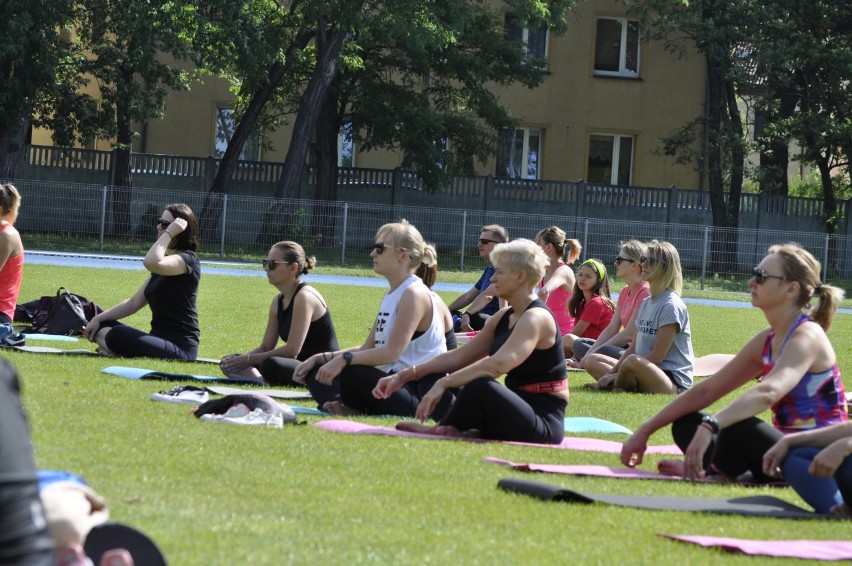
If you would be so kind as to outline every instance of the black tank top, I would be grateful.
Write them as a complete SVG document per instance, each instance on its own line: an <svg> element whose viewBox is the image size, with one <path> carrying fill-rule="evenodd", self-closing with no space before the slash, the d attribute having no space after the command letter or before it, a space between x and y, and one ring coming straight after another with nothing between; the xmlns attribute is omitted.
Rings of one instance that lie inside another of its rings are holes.
<svg viewBox="0 0 852 566"><path fill-rule="evenodd" d="M528 384L561 380L566 378L566 363L562 343L559 339L558 326L554 319L554 344L546 349L536 349L519 365L508 372L505 381L505 385L510 388L516 388ZM510 309L504 313L495 330L495 339L491 347L490 355L494 355L504 344L512 334L514 327L509 328L509 319L514 310ZM552 318L552 314L543 301L536 299L529 304L524 311L533 308L541 308L546 310Z"/></svg>
<svg viewBox="0 0 852 566"><path fill-rule="evenodd" d="M316 353L331 351L335 351L339 349L336 333L328 307L323 303L327 311L318 319L310 323L305 340L300 351L295 358L303 362ZM278 308L278 329L280 338L286 342L288 338L292 322L293 308L296 297L306 285L303 281L296 289L294 295L286 309L283 307L284 299L283 293L279 295Z"/></svg>

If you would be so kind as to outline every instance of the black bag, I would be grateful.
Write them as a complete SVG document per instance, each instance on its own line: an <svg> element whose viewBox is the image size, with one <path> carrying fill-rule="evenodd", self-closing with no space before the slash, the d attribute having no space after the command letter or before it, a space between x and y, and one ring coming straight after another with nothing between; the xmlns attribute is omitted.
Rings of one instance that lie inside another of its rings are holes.
<svg viewBox="0 0 852 566"><path fill-rule="evenodd" d="M84 297L70 293L65 287L60 287L55 296L45 296L38 300L32 311L32 328L26 332L65 335L79 335L89 320L101 312L101 308Z"/></svg>

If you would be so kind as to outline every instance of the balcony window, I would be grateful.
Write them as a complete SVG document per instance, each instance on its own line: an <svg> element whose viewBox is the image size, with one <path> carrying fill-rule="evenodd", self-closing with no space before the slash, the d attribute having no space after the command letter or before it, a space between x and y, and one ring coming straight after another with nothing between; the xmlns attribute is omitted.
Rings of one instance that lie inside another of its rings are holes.
<svg viewBox="0 0 852 566"><path fill-rule="evenodd" d="M587 175L587 182L591 183L615 185L630 185L632 181L633 156L635 144L635 138L630 136L594 134L590 136Z"/></svg>
<svg viewBox="0 0 852 566"><path fill-rule="evenodd" d="M522 28L518 25L515 13L507 13L505 17L505 35L507 39L522 42L524 46L528 59L535 60L546 61L548 54L548 43L549 35L546 25L540 25L533 28Z"/></svg>
<svg viewBox="0 0 852 566"><path fill-rule="evenodd" d="M594 63L594 74L598 76L611 76L636 78L639 74L639 44L640 38L638 21L618 18L597 18Z"/></svg>
<svg viewBox="0 0 852 566"><path fill-rule="evenodd" d="M496 176L503 178L515 178L538 179L540 175L540 161L542 138L542 130L521 128L509 130L501 130L498 143L496 165Z"/></svg>
<svg viewBox="0 0 852 566"><path fill-rule="evenodd" d="M222 158L233 135L237 125L234 116L233 108L221 107L217 109L215 141L213 157ZM248 161L260 161L260 140L259 135L253 134L245 143L238 159Z"/></svg>

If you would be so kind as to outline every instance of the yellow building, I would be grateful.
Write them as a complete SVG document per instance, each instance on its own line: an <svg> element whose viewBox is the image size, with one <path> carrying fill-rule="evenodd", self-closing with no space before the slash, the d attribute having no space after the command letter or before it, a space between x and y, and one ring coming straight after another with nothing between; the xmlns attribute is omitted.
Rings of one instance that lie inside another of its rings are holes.
<svg viewBox="0 0 852 566"><path fill-rule="evenodd" d="M696 188L703 186L694 167L674 165L673 157L654 154L662 138L683 124L703 115L706 86L705 58L694 51L680 59L664 51L662 44L642 42L638 21L627 18L625 4L612 0L596 0L580 3L568 17L568 33L558 38L543 30L515 29L511 14L506 15L507 30L526 41L529 51L548 60L542 85L531 91L520 86L500 89L496 93L518 121L518 129L502 132L491 162L478 165L478 174L512 177L641 186ZM169 95L164 120L151 120L135 143L136 152L194 157L222 156L228 129L233 127L230 110L234 100L225 81L212 76L193 84L190 90ZM388 151L358 152L341 139L341 149L351 151L353 158L340 164L358 167L391 169L402 165L402 154ZM269 136L270 149L261 149L257 143L244 148L243 159L283 162L290 135L290 127L282 127ZM34 132L33 145L51 145L48 132ZM96 143L97 149L109 149L109 143Z"/></svg>

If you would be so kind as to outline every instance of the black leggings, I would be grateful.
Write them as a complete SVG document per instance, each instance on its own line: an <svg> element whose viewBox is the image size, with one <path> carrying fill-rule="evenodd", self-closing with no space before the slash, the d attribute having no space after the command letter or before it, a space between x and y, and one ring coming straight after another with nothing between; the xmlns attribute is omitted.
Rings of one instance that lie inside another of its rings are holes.
<svg viewBox="0 0 852 566"><path fill-rule="evenodd" d="M345 368L334 381L339 383L340 401L348 407L368 414L379 415L393 415L414 418L419 401L444 374L427 375L416 381L408 383L387 399L377 399L371 394L380 378L385 378L388 374L372 366L353 365ZM432 418L437 421L446 413L454 402L457 390L453 389L445 392L433 413Z"/></svg>
<svg viewBox="0 0 852 566"><path fill-rule="evenodd" d="M782 437L782 433L767 423L756 417L751 417L727 427L718 434L705 453L703 467L708 473L720 472L734 479L747 471L751 472L756 483L770 483L778 480L765 475L762 470L763 455ZM693 413L680 418L672 424L673 440L684 453L687 449L704 415L700 413Z"/></svg>
<svg viewBox="0 0 852 566"><path fill-rule="evenodd" d="M304 385L293 380L293 377L296 367L302 362L298 359L275 356L271 356L264 359L257 368L261 374L265 383L276 386L291 387L304 387Z"/></svg>
<svg viewBox="0 0 852 566"><path fill-rule="evenodd" d="M142 357L186 361L193 361L197 358L198 350L198 345L180 346L168 340L144 332L135 328L119 323L112 327L105 340L107 346L116 356L131 358Z"/></svg>
<svg viewBox="0 0 852 566"><path fill-rule="evenodd" d="M567 401L557 396L546 393L530 393L510 390L495 380L487 377L481 377L474 380L463 387L451 409L439 424L452 426L462 431L477 429L483 438L550 444L558 444L564 439L564 419Z"/></svg>
<svg viewBox="0 0 852 566"><path fill-rule="evenodd" d="M21 402L18 377L14 369L4 360L0 360L0 564L5 564L50 566L54 564L53 541L48 531L40 498L28 424Z"/></svg>
<svg viewBox="0 0 852 566"><path fill-rule="evenodd" d="M485 323L491 315L480 313L478 312L474 314L469 316L470 321L469 323L471 328L476 331L482 330ZM461 324L459 318L454 324L454 332L461 332Z"/></svg>

